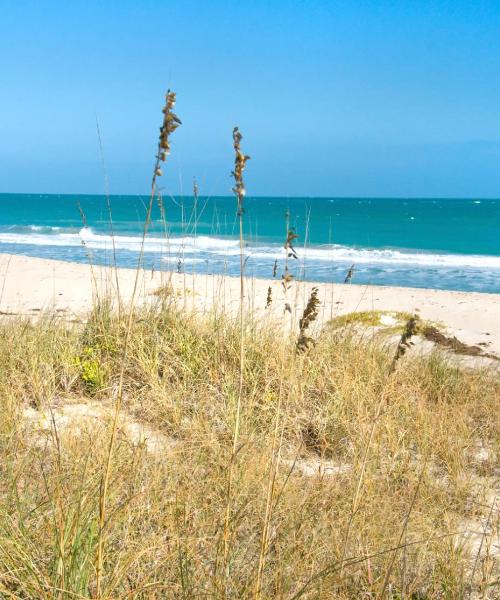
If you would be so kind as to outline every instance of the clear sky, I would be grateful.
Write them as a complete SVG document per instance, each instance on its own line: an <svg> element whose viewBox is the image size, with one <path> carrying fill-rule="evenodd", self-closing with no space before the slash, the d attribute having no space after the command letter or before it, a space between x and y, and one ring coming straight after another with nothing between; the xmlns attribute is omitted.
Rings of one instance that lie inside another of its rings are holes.
<svg viewBox="0 0 500 600"><path fill-rule="evenodd" d="M163 183L170 193L190 193L193 174L198 177L202 194L228 194L232 161L231 130L237 123L244 134L243 148L251 155L246 178L249 195L421 196L500 197L500 2L496 0L405 1L255 0L248 2L216 0L128 0L0 1L0 192L102 193L103 186L95 122L98 115L112 193L144 193L148 188L165 89L169 86L178 93L177 112L184 124L172 137L172 160L166 165Z"/></svg>

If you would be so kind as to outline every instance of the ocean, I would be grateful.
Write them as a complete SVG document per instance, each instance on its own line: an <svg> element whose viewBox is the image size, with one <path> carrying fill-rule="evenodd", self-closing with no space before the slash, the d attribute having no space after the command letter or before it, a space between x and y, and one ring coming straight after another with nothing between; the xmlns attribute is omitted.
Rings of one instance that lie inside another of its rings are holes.
<svg viewBox="0 0 500 600"><path fill-rule="evenodd" d="M298 259L288 258L290 272L299 280L331 282L343 282L349 269L354 265L352 282L360 284L391 285L500 293L500 200L476 199L311 198L283 198L249 197L245 201L244 227L245 233L245 271L247 275L266 278L281 277L285 264L286 213L298 237L295 244ZM109 213L104 195L0 194L0 252L20 254L68 261L107 264L114 262ZM231 197L200 197L196 203L192 197L163 197L165 220L156 200L145 247L144 266L149 269L218 274L239 275L239 246L235 199ZM148 196L110 196L117 264L130 268L136 268Z"/></svg>

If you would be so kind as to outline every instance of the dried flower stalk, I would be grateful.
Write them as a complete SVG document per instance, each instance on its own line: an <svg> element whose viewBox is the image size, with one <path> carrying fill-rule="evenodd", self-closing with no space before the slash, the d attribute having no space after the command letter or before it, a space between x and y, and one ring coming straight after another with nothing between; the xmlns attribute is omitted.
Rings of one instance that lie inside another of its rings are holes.
<svg viewBox="0 0 500 600"><path fill-rule="evenodd" d="M271 286L269 286L267 291L266 304L265 309L269 308L272 303L272 290Z"/></svg>
<svg viewBox="0 0 500 600"><path fill-rule="evenodd" d="M237 214L239 221L240 276L240 309L239 313L240 323L240 342L239 379L233 435L233 440L228 473L226 496L226 509L223 536L223 561L224 571L227 571L229 555L231 534L230 529L232 493L234 465L238 449L238 445L244 380L244 366L245 360L244 331L244 270L245 266L244 253L243 224L243 216L244 210L243 203L246 193L243 175L246 163L251 158L242 152L241 145L242 135L237 127L233 128L233 146L235 154L234 169L231 173L235 183L232 189L237 199Z"/></svg>
<svg viewBox="0 0 500 600"><path fill-rule="evenodd" d="M286 293L291 287L291 282L293 281L294 275L290 273L287 265L285 265L285 271L283 275L282 276L282 285L285 292Z"/></svg>
<svg viewBox="0 0 500 600"><path fill-rule="evenodd" d="M285 242L284 247L287 252L288 259L289 258L299 259L294 247L293 246L293 242L299 237L296 233L293 227L288 230L287 235Z"/></svg>
<svg viewBox="0 0 500 600"><path fill-rule="evenodd" d="M245 169L246 163L250 158L250 156L244 154L241 150L241 145L242 135L239 131L239 127L234 127L233 132L233 144L235 155L234 169L231 173L235 181L235 184L232 190L235 194L237 198L237 213L238 217L241 217L244 211L243 203L246 191L243 179L243 172Z"/></svg>
<svg viewBox="0 0 500 600"><path fill-rule="evenodd" d="M145 241L151 220L153 204L156 193L156 179L163 174L159 164L165 161L170 151L170 136L181 123L180 119L173 112L176 98L176 94L168 89L165 100L165 104L162 110L164 115L163 124L160 129L157 154L152 177L150 197L144 223L141 244L133 289L131 297L123 350L123 354L114 411L109 444L100 491L99 504L99 523L96 566L96 598L102 598L102 584L104 561L104 550L107 496L118 427L118 422L123 395L124 379L135 306L138 291L140 272L144 255Z"/></svg>
<svg viewBox="0 0 500 600"><path fill-rule="evenodd" d="M302 317L299 322L299 336L296 345L298 351L306 351L310 345L314 344L314 340L309 336L306 333L310 325L317 319L319 312L319 307L320 303L318 296L319 288L313 287L312 291L307 304L303 312Z"/></svg>
<svg viewBox="0 0 500 600"><path fill-rule="evenodd" d="M355 266L356 265L352 264L348 271L344 281L344 285L345 284L351 283L352 278L353 278L355 267Z"/></svg>
<svg viewBox="0 0 500 600"><path fill-rule="evenodd" d="M390 370L392 373L395 369L398 361L404 356L406 352L413 344L411 340L412 337L417 334L418 330L418 316L415 315L408 320L406 324L403 332L399 341L393 361Z"/></svg>
<svg viewBox="0 0 500 600"><path fill-rule="evenodd" d="M170 136L182 122L173 111L176 100L176 94L168 89L166 96L166 102L162 110L164 116L163 123L160 129L158 159L159 162L165 162L170 152ZM158 163L155 172L156 176L161 176L162 172Z"/></svg>

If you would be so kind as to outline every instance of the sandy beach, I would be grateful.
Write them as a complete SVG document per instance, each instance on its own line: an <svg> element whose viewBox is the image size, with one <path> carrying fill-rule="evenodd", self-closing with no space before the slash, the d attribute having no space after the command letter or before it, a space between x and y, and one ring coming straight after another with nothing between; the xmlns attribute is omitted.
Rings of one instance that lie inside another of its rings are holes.
<svg viewBox="0 0 500 600"><path fill-rule="evenodd" d="M500 355L500 295L493 294L412 288L293 282L285 298L280 280L245 279L245 299L247 308L256 318L266 315L281 315L286 301L292 308L292 319L296 322L300 316L313 287L317 287L321 304L318 328L332 318L356 311L399 311L419 314L423 319L438 323L451 335L469 345L478 345L488 353ZM96 296L116 295L117 286L124 303L131 298L136 272L130 269L115 269L16 255L0 254L1 287L0 310L3 314L34 315L43 312L53 312L68 318L81 317L91 306ZM230 277L143 271L140 275L140 283L137 299L138 305L156 300L155 291L168 285L172 296L188 309L202 312L217 309L231 315L238 314L240 283L238 278ZM265 308L269 286L272 290L272 303L270 308Z"/></svg>

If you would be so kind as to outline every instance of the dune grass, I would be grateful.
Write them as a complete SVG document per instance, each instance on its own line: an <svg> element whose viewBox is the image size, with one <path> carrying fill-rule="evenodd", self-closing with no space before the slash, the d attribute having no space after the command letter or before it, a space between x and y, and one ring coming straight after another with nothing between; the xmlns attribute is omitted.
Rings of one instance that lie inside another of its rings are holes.
<svg viewBox="0 0 500 600"><path fill-rule="evenodd" d="M478 547L468 546L463 532L488 514L498 450L500 382L488 371L461 371L437 354L419 358L403 357L391 374L392 356L376 344L327 328L307 351L297 352L296 335L287 338L271 326L244 325L245 356L238 446L233 457L234 420L239 398L240 324L215 315L188 315L162 299L155 307L135 311L125 353L127 318L111 311L107 304L97 306L84 325L62 323L54 318L3 321L0 325L1 436L0 523L0 596L7 598L96 598L96 556L99 540L99 502L102 477L113 419L96 419L78 430L59 424L43 431L25 411L48 418L62 406L73 403L113 405L123 371L120 423L129 418L154 430L162 441L156 451L118 434L108 489L100 597L106 598L254 598L258 592L265 598L467 598L470 591L494 594L495 562L488 554L489 538L485 539L471 586L471 575ZM224 562L227 473L232 468L229 538ZM271 468L275 481L269 503L269 480ZM264 521L269 522L262 561ZM487 449L486 457L477 455L478 444ZM275 448L276 422L278 426L279 454ZM490 518L498 525L498 510ZM282 409L276 421L278 399ZM260 586L255 586L261 565Z"/></svg>
<svg viewBox="0 0 500 600"><path fill-rule="evenodd" d="M360 325L366 327L373 327L378 326L381 324L380 320L382 316L391 316L395 321L406 322L413 316L409 313L405 312L397 312L370 310L372 311L357 311L341 315L338 316L330 320L329 325L335 328L340 328L352 325ZM399 327L402 331L402 326Z"/></svg>
<svg viewBox="0 0 500 600"><path fill-rule="evenodd" d="M129 305L96 299L92 313L71 324L49 314L31 320L14 318L0 321L0 453L0 597L16 599L259 599L440 598L498 597L499 582L497 540L500 521L493 491L498 474L500 381L492 370L460 370L440 354L412 357L405 353L416 326L412 315L397 314L406 321L396 353L376 340L359 336L351 325L377 325L382 313L371 312L336 319L316 336L309 329L320 311L317 289L313 288L296 332L292 323L292 277L287 260L299 258L292 243L298 237L286 216L285 266L282 276L283 298L274 300L268 290L267 305L285 300L283 320L256 319L245 311L243 216L244 185L242 175L248 157L241 152L239 128L233 129L235 196L240 235L240 293L238 318L178 310L179 299L168 282L156 291L149 306L136 307L146 235L157 190L157 181L170 150L170 136L181 122L173 112L175 93L167 93L138 265Z"/></svg>

